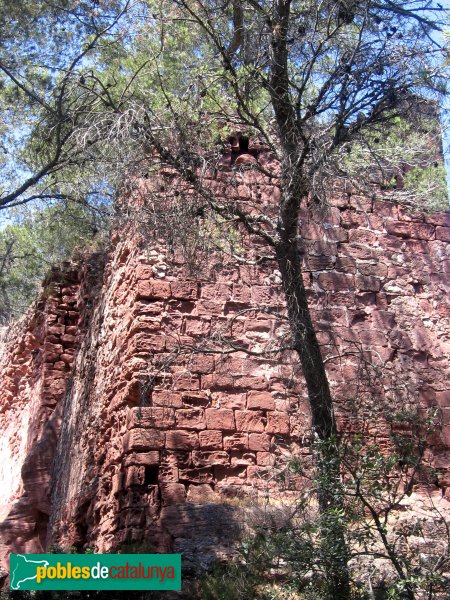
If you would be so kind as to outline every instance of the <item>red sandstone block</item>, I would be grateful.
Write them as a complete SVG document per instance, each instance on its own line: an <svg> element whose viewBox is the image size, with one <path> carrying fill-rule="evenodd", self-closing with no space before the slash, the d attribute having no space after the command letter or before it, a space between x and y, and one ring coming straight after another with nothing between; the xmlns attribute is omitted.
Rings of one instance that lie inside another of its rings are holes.
<svg viewBox="0 0 450 600"><path fill-rule="evenodd" d="M362 330L358 331L357 336L359 340L363 345L368 346L374 347L379 346L387 346L387 342L386 335L383 333L375 330L365 329L367 330Z"/></svg>
<svg viewBox="0 0 450 600"><path fill-rule="evenodd" d="M111 493L114 495L118 494L123 488L124 480L124 474L122 473L116 473L112 478L112 486Z"/></svg>
<svg viewBox="0 0 450 600"><path fill-rule="evenodd" d="M222 315L224 306L224 303L219 301L206 300L202 300L196 303L197 313L200 315L205 315L210 317L214 315Z"/></svg>
<svg viewBox="0 0 450 600"><path fill-rule="evenodd" d="M349 241L352 243L366 244L371 246L376 244L378 242L378 238L376 234L368 230L358 229L354 229L349 231Z"/></svg>
<svg viewBox="0 0 450 600"><path fill-rule="evenodd" d="M308 240L323 240L325 237L325 230L323 226L319 224L311 222L307 222L302 224L301 231L302 238Z"/></svg>
<svg viewBox="0 0 450 600"><path fill-rule="evenodd" d="M202 284L201 289L201 296L202 300L216 301L220 301L222 305L227 301L231 300L231 289L229 285L222 283L217 283L215 284Z"/></svg>
<svg viewBox="0 0 450 600"><path fill-rule="evenodd" d="M361 275L370 276L386 277L388 273L388 269L387 265L375 259L370 261L357 261L357 270Z"/></svg>
<svg viewBox="0 0 450 600"><path fill-rule="evenodd" d="M266 319L247 319L245 322L245 332L248 333L254 333L252 332L266 334L271 332L274 321Z"/></svg>
<svg viewBox="0 0 450 600"><path fill-rule="evenodd" d="M442 412L442 421L444 426L450 426L450 407L446 408L444 408Z"/></svg>
<svg viewBox="0 0 450 600"><path fill-rule="evenodd" d="M248 371L249 358L239 358L228 356L226 356L218 359L217 369L217 373L221 375L240 375L243 373L249 372Z"/></svg>
<svg viewBox="0 0 450 600"><path fill-rule="evenodd" d="M395 219L399 218L398 217L398 209L396 204L386 201L378 201L374 201L373 212L378 215Z"/></svg>
<svg viewBox="0 0 450 600"><path fill-rule="evenodd" d="M349 274L333 272L327 273L320 273L317 279L319 286L324 290L331 291L335 291L350 290L354 288L354 276Z"/></svg>
<svg viewBox="0 0 450 600"><path fill-rule="evenodd" d="M134 274L135 272L136 279L148 279L152 278L153 274L153 270L151 266L146 264L139 264L135 269Z"/></svg>
<svg viewBox="0 0 450 600"><path fill-rule="evenodd" d="M212 483L213 479L212 470L215 467L209 466L205 467L201 467L182 469L179 470L179 479L185 481L194 483L205 484Z"/></svg>
<svg viewBox="0 0 450 600"><path fill-rule="evenodd" d="M260 432L264 432L264 419L262 411L243 411L235 410L236 422L236 427L238 431Z"/></svg>
<svg viewBox="0 0 450 600"><path fill-rule="evenodd" d="M171 287L169 283L165 281L153 279L149 279L147 280L138 280L136 287L136 300L145 299L167 299L171 297Z"/></svg>
<svg viewBox="0 0 450 600"><path fill-rule="evenodd" d="M211 330L211 326L210 319L193 316L185 316L185 335L209 335Z"/></svg>
<svg viewBox="0 0 450 600"><path fill-rule="evenodd" d="M125 460L125 466L136 465L150 466L153 465L159 465L160 461L160 455L159 451L151 451L149 452L133 453L127 456Z"/></svg>
<svg viewBox="0 0 450 600"><path fill-rule="evenodd" d="M272 453L262 451L264 452L257 452L256 459L257 457L257 464L263 466L274 466L275 462L275 457Z"/></svg>
<svg viewBox="0 0 450 600"><path fill-rule="evenodd" d="M368 221L367 214L352 210L345 210L342 214L342 226L350 229L359 227L363 228L368 226Z"/></svg>
<svg viewBox="0 0 450 600"><path fill-rule="evenodd" d="M235 430L235 425L233 411L228 409L217 409L211 408L205 410L206 416L207 429L231 430Z"/></svg>
<svg viewBox="0 0 450 600"><path fill-rule="evenodd" d="M349 202L350 206L357 210L365 212L372 212L373 204L372 200L364 196L359 196L352 193L349 198Z"/></svg>
<svg viewBox="0 0 450 600"><path fill-rule="evenodd" d="M132 337L128 344L127 350L130 355L145 354L156 352L162 352L165 348L165 337L162 335L149 335L145 333L138 333Z"/></svg>
<svg viewBox="0 0 450 600"><path fill-rule="evenodd" d="M123 437L123 446L124 452L139 450L143 450L158 449L164 447L165 437L163 432L156 430L136 429L129 430Z"/></svg>
<svg viewBox="0 0 450 600"><path fill-rule="evenodd" d="M348 192L346 193L335 193L331 199L330 200L332 205L337 207L341 207L344 208L348 206L349 198Z"/></svg>
<svg viewBox="0 0 450 600"><path fill-rule="evenodd" d="M222 448L223 441L222 438L222 432L215 430L208 430L199 432L199 442L201 448L216 448L214 449Z"/></svg>
<svg viewBox="0 0 450 600"><path fill-rule="evenodd" d="M173 384L174 390L185 391L199 390L200 386L200 382L198 376L192 374L188 372L179 373L175 372L173 375Z"/></svg>
<svg viewBox="0 0 450 600"><path fill-rule="evenodd" d="M152 403L156 406L170 407L177 408L181 408L182 406L181 394L174 392L170 390L153 390L151 395Z"/></svg>
<svg viewBox="0 0 450 600"><path fill-rule="evenodd" d="M271 444L271 440L270 436L265 433L249 433L249 449L256 451L269 451Z"/></svg>
<svg viewBox="0 0 450 600"><path fill-rule="evenodd" d="M128 488L132 486L139 486L144 484L145 478L145 466L131 466L126 469L125 482L125 488Z"/></svg>
<svg viewBox="0 0 450 600"><path fill-rule="evenodd" d="M268 473L268 469L269 468L255 465L251 465L247 467L247 472L246 474L248 479L252 481L253 484L257 487L263 487L263 488L267 487L267 479L263 476Z"/></svg>
<svg viewBox="0 0 450 600"><path fill-rule="evenodd" d="M350 254L354 259L367 260L376 259L381 251L379 248L373 247L369 245L357 243L353 243L346 246L347 247L340 248L340 253L344 255Z"/></svg>
<svg viewBox="0 0 450 600"><path fill-rule="evenodd" d="M437 391L436 394L436 400L439 406L443 408L448 407L450 407L450 390L446 390L444 391Z"/></svg>
<svg viewBox="0 0 450 600"><path fill-rule="evenodd" d="M232 389L234 386L234 378L228 375L223 375L214 373L202 376L201 381L201 386L203 390L212 389Z"/></svg>
<svg viewBox="0 0 450 600"><path fill-rule="evenodd" d="M325 233L323 237L326 241L333 242L348 242L348 231L341 227L331 227L325 229Z"/></svg>
<svg viewBox="0 0 450 600"><path fill-rule="evenodd" d="M235 196L240 200L246 200L251 198L251 189L249 186L245 185L238 185L237 190L236 188ZM244 156L239 156L236 160L236 164L238 165L243 163L242 158L243 160ZM250 155L247 155L251 161L252 164L256 163L256 159ZM240 157L241 161L237 162Z"/></svg>
<svg viewBox="0 0 450 600"><path fill-rule="evenodd" d="M195 281L183 280L185 281L179 281L171 282L170 284L172 295L175 299L184 300L196 300L198 297L198 283Z"/></svg>
<svg viewBox="0 0 450 600"><path fill-rule="evenodd" d="M224 437L223 443L224 449L228 451L239 450L247 450L249 442L249 437L247 433L239 432L241 433L236 433L230 436Z"/></svg>
<svg viewBox="0 0 450 600"><path fill-rule="evenodd" d="M233 283L232 298L233 302L240 303L244 303L246 304L250 302L251 298L251 288L245 285Z"/></svg>
<svg viewBox="0 0 450 600"><path fill-rule="evenodd" d="M353 257L343 256L339 256L335 258L334 267L337 271L341 271L345 273L349 273L354 274L356 271L356 261Z"/></svg>
<svg viewBox="0 0 450 600"><path fill-rule="evenodd" d="M436 239L439 240L450 242L450 227L442 227L438 226L437 228L436 226Z"/></svg>
<svg viewBox="0 0 450 600"><path fill-rule="evenodd" d="M192 451L192 458L194 466L199 467L211 465L228 465L230 462L230 458L228 453L223 451Z"/></svg>
<svg viewBox="0 0 450 600"><path fill-rule="evenodd" d="M65 392L66 386L66 382L65 378L60 377L56 378L47 379L44 383L44 388L43 392L44 400L46 396L61 396ZM58 371L58 376L60 373Z"/></svg>
<svg viewBox="0 0 450 600"><path fill-rule="evenodd" d="M210 403L210 399L209 395L205 392L201 391L185 391L180 393L182 398L183 406L192 407L207 407Z"/></svg>
<svg viewBox="0 0 450 600"><path fill-rule="evenodd" d="M133 306L133 314L137 316L142 315L160 315L164 308L164 304L161 302L151 302L147 301L141 302L136 301Z"/></svg>
<svg viewBox="0 0 450 600"><path fill-rule="evenodd" d="M405 207L400 205L398 208L398 216L399 220L410 222L424 222L425 213L418 211L413 211Z"/></svg>
<svg viewBox="0 0 450 600"><path fill-rule="evenodd" d="M63 352L63 346L60 344L54 344L47 342L44 345L44 353L45 361L51 362L55 362L60 356Z"/></svg>
<svg viewBox="0 0 450 600"><path fill-rule="evenodd" d="M385 224L385 229L389 234L404 238L411 238L425 240L429 240L433 238L435 229L434 226L426 223L420 223L399 221L395 221L391 219L386 219Z"/></svg>
<svg viewBox="0 0 450 600"><path fill-rule="evenodd" d="M450 447L450 426L444 426L440 434L440 437L443 445L447 447Z"/></svg>
<svg viewBox="0 0 450 600"><path fill-rule="evenodd" d="M73 360L73 354L70 353L66 351L65 353L61 354L60 358L65 364L70 365L72 364Z"/></svg>
<svg viewBox="0 0 450 600"><path fill-rule="evenodd" d="M440 213L429 214L425 214L425 222L435 225L450 228L450 212L438 212Z"/></svg>
<svg viewBox="0 0 450 600"><path fill-rule="evenodd" d="M166 307L168 313L172 316L187 314L192 314L196 307L196 303L192 301L182 300L169 300Z"/></svg>
<svg viewBox="0 0 450 600"><path fill-rule="evenodd" d="M218 498L218 494L214 492L211 486L207 484L199 484L195 485L190 485L189 488L187 498L188 501L195 504L206 504L213 503L217 502Z"/></svg>
<svg viewBox="0 0 450 600"><path fill-rule="evenodd" d="M172 427L175 423L175 412L173 408L163 407L138 407L140 406L129 409L127 416L127 428L130 429L135 427L150 428L162 428L164 429Z"/></svg>
<svg viewBox="0 0 450 600"><path fill-rule="evenodd" d="M247 409L270 410L275 410L275 403L272 395L270 392L254 391L250 391L247 396Z"/></svg>
<svg viewBox="0 0 450 600"><path fill-rule="evenodd" d="M163 503L164 506L168 506L172 505L181 504L185 502L186 496L186 489L184 485L180 483L164 483L160 486Z"/></svg>
<svg viewBox="0 0 450 600"><path fill-rule="evenodd" d="M128 335L129 338L141 332L155 332L160 330L161 326L161 318L145 315L139 315L131 324Z"/></svg>
<svg viewBox="0 0 450 600"><path fill-rule="evenodd" d="M381 283L379 278L372 276L357 275L355 281L357 289L364 291L375 291L373 292L379 291L381 287Z"/></svg>
<svg viewBox="0 0 450 600"><path fill-rule="evenodd" d="M244 410L246 407L246 394L244 393L217 392L212 394L213 399L216 405L221 408L232 409L239 409Z"/></svg>
<svg viewBox="0 0 450 600"><path fill-rule="evenodd" d="M176 411L176 420L178 428L191 429L201 430L206 428L204 412L202 409L180 409Z"/></svg>
<svg viewBox="0 0 450 600"><path fill-rule="evenodd" d="M194 373L206 374L214 372L214 367L215 363L213 355L203 354L194 354L189 358L187 366L188 370Z"/></svg>
<svg viewBox="0 0 450 600"><path fill-rule="evenodd" d="M234 380L234 387L236 388L254 390L263 390L268 389L269 385L268 380L264 377L257 377L250 376L246 377L239 377Z"/></svg>
<svg viewBox="0 0 450 600"><path fill-rule="evenodd" d="M227 466L219 465L214 467L214 471L215 479L219 481L225 480L228 485L242 485L242 484L246 477L247 470L247 466Z"/></svg>
<svg viewBox="0 0 450 600"><path fill-rule="evenodd" d="M266 430L268 433L279 434L289 434L290 429L289 426L289 417L287 414L278 412L267 412L267 423Z"/></svg>
<svg viewBox="0 0 450 600"><path fill-rule="evenodd" d="M251 293L252 301L259 306L266 305L270 305L273 301L273 289L268 286L253 286L251 289Z"/></svg>
<svg viewBox="0 0 450 600"><path fill-rule="evenodd" d="M49 326L47 330L48 334L56 336L60 336L64 334L66 329L64 325L60 324L54 324L50 326Z"/></svg>
<svg viewBox="0 0 450 600"><path fill-rule="evenodd" d="M315 271L319 271L326 270L334 268L334 261L332 256L323 255L311 256L306 256L304 266L304 270Z"/></svg>
<svg viewBox="0 0 450 600"><path fill-rule="evenodd" d="M198 448L199 445L197 433L188 431L176 430L174 431L168 431L166 434L166 446L168 449L181 450L190 450Z"/></svg>
<svg viewBox="0 0 450 600"><path fill-rule="evenodd" d="M178 482L179 478L178 466L171 464L164 463L159 465L158 480L162 482ZM167 459L167 455L163 458ZM166 450L164 454L166 454Z"/></svg>
<svg viewBox="0 0 450 600"><path fill-rule="evenodd" d="M322 240L318 240L313 242L308 243L307 250L308 248L308 254L313 255L320 255L333 256L337 255L337 244L335 243L327 242Z"/></svg>

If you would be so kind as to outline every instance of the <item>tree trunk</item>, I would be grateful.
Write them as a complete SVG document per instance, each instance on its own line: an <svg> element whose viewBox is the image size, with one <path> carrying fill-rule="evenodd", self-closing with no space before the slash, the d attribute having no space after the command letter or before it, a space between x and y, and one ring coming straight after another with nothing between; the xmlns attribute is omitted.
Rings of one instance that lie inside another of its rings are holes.
<svg viewBox="0 0 450 600"><path fill-rule="evenodd" d="M281 205L278 230L279 236L276 248L277 260L282 277L282 284L286 299L289 320L294 348L298 355L306 382L312 420L312 428L317 439L316 466L316 475L321 526L321 557L324 568L330 600L348 600L350 591L348 567L348 552L344 532L343 493L340 480L340 466L336 426L331 395L325 368L318 341L312 322L302 275L303 251L299 244L298 231L298 215L301 197L298 186L293 185L291 179L290 190L285 190Z"/></svg>

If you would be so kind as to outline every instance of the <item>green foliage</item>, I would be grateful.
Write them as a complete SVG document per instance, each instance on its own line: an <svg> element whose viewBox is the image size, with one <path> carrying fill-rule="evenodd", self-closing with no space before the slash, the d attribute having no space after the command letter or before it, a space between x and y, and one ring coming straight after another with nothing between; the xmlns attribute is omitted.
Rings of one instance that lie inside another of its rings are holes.
<svg viewBox="0 0 450 600"><path fill-rule="evenodd" d="M38 209L22 211L17 216L16 222L5 226L0 232L0 320L5 322L22 314L36 295L46 273L52 265L58 265L63 261L71 258L76 250L87 248L95 249L101 245L106 224L104 218L77 203L61 203Z"/></svg>
<svg viewBox="0 0 450 600"><path fill-rule="evenodd" d="M357 181L363 193L369 193L371 185L378 184L387 196L413 210L421 209L429 211L448 210L449 202L445 169L440 151L441 137L437 110L433 119L428 113L433 105L418 99L412 101L417 104L415 113L406 117L394 116L382 126L363 133L358 141L342 149L341 173L353 181Z"/></svg>
<svg viewBox="0 0 450 600"><path fill-rule="evenodd" d="M275 527L267 516L281 500L264 507L265 520L247 532L247 537L241 542L235 562L225 566L219 565L205 577L203 597L213 600L227 600L234 597L262 599L270 598L270 584L276 582L275 597L298 598L302 600L329 600L327 563L334 552L340 553L339 536L344 526L351 562L351 599L366 600L370 597L368 586L369 576L378 598L399 600L411 594L438 594L446 589L448 582L445 573L449 557L445 547L450 542L448 525L438 510L431 511L431 522L425 526L420 513L403 522L396 520L403 502L417 481L417 474L427 475L422 460L427 436L432 429L433 416L422 418L413 410L395 413L390 420L392 429L391 448L388 452L359 435L348 436L338 444L336 439L314 442L312 450L331 462L331 469L322 468L311 477L311 467L294 457L288 464L289 471L311 478L310 487L298 495L288 521ZM343 482L335 491L343 497L342 508L332 505L327 509L319 509L320 493L333 484L335 465L339 463ZM430 535L425 528L430 526L434 528L434 535L441 536L439 550L430 546L417 550L413 544ZM380 559L383 566L374 569L374 558ZM334 538L338 542L334 551Z"/></svg>

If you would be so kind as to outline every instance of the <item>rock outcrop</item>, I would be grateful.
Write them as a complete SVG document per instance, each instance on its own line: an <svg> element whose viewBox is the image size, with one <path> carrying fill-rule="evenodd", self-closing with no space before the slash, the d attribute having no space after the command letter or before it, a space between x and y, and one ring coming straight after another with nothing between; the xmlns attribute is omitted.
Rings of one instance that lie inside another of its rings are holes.
<svg viewBox="0 0 450 600"><path fill-rule="evenodd" d="M218 251L190 265L185 256L160 241L149 241L131 223L114 231L108 254L53 273L36 308L4 335L0 376L2 445L2 564L6 570L9 551L38 551L50 544L106 551L131 544L146 544L147 551L182 551L186 562L205 564L228 549L238 524L228 497L277 494L281 485L278 476L291 453L310 460L308 403L301 373L291 352L278 271L272 262L264 260L266 248L253 240L233 241L253 248L249 261L225 258ZM435 421L423 462L434 469L432 478L425 471L417 483L445 491L450 482L449 302L449 261L450 215L410 213L385 201L373 201L346 193L336 196L333 205L319 215L305 211L303 229L305 260L304 275L342 432L361 432L388 449L392 430L403 425L397 417L413 409ZM256 157L242 153L223 171L212 175L207 185L226 199L269 210L281 192L274 182L251 169ZM169 173L157 181L137 181L133 201L137 207L163 191L169 198L180 187ZM285 495L295 495L302 481L287 474L282 483Z"/></svg>

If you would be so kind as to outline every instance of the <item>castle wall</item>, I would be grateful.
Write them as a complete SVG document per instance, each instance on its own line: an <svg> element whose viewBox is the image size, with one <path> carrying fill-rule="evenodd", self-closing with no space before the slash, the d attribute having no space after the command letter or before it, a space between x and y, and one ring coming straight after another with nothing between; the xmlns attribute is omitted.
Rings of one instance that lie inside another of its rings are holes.
<svg viewBox="0 0 450 600"><path fill-rule="evenodd" d="M179 251L149 239L130 224L114 231L104 270L94 260L67 286L59 285L41 304L42 309L9 334L3 354L1 420L8 487L4 500L6 519L0 529L5 549L38 550L46 543L105 551L144 540L155 551L182 551L188 562L205 562L226 551L234 534L232 500L237 497L295 496L302 483L299 477L283 475L288 459L294 454L307 464L311 461L308 401L301 372L288 346L289 336L277 264L262 259L268 248L252 239L243 239L239 261L215 252L194 269ZM395 205L342 193L325 213L303 213L304 277L330 381L340 430L368 435L382 448L389 448L391 432L403 425L393 416L416 410L434 420L423 462L434 468L432 479L425 471L417 484L444 491L450 484L449 300L449 214L411 214ZM281 192L274 182L252 171L216 173L206 184L223 198L268 213ZM164 180L136 182L134 204L145 203L162 193L170 197L178 186L169 172ZM31 500L28 482L41 491ZM20 521L28 523L27 533L20 534ZM18 540L13 547L11 530Z"/></svg>

